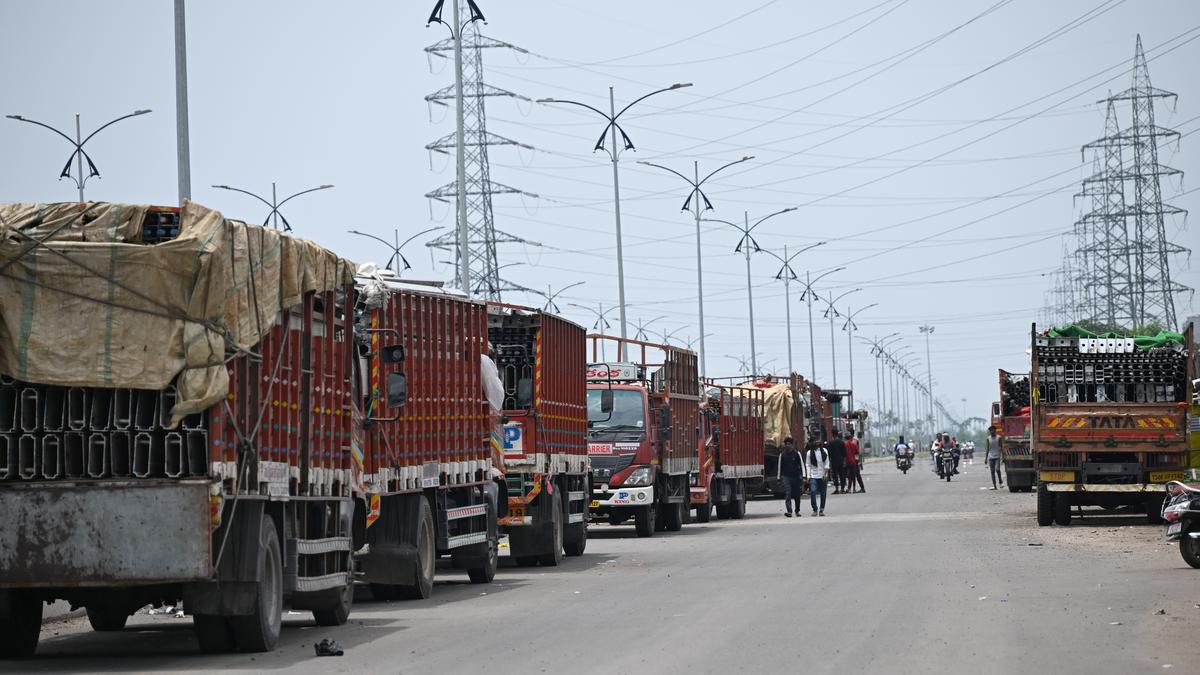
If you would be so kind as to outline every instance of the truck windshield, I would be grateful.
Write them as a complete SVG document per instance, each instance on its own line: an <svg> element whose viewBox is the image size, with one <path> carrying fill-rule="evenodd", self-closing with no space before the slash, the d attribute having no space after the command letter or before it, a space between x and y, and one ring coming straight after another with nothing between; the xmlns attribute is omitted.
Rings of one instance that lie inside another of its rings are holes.
<svg viewBox="0 0 1200 675"><path fill-rule="evenodd" d="M601 411L601 395L602 389L589 389L587 393L587 401L589 425L594 429L613 429L617 428L642 430L645 426L645 414L641 392L632 390L613 389L613 409L611 415Z"/></svg>

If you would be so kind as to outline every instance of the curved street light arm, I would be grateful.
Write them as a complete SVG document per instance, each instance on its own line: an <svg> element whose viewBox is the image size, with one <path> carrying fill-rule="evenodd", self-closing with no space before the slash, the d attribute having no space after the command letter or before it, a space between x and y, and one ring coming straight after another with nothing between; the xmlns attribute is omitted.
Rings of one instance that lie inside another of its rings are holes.
<svg viewBox="0 0 1200 675"><path fill-rule="evenodd" d="M718 173L728 168L747 161L754 159L754 156L745 156L740 159L728 163L712 171L699 181L699 185L703 185L708 180Z"/></svg>
<svg viewBox="0 0 1200 675"><path fill-rule="evenodd" d="M798 210L798 207L789 207L769 214L759 219L752 225L748 229L748 231L752 231L764 222L776 216L786 213Z"/></svg>
<svg viewBox="0 0 1200 675"><path fill-rule="evenodd" d="M847 321L843 326L843 330L848 330L848 326L853 325L855 330L857 330L857 325L853 321L854 318L863 311L878 306L879 303L873 303L855 311L847 317Z"/></svg>
<svg viewBox="0 0 1200 675"><path fill-rule="evenodd" d="M272 208L277 210L289 201L299 196L313 192L333 188L333 185L323 185L300 191L289 196L284 199Z"/></svg>
<svg viewBox="0 0 1200 675"><path fill-rule="evenodd" d="M152 110L147 109L143 110L138 110L112 120L105 124L99 127L91 133L79 143L81 147L101 131L110 126L120 121L130 118L150 113Z"/></svg>
<svg viewBox="0 0 1200 675"><path fill-rule="evenodd" d="M253 197L261 202L270 209L275 210L276 206L262 197L247 190L226 185L212 185L213 188L227 190L242 193Z"/></svg>
<svg viewBox="0 0 1200 675"><path fill-rule="evenodd" d="M78 147L76 140L57 129L47 124L18 115L7 115L6 117L13 120L33 124L47 129L57 134L65 139L74 146Z"/></svg>
<svg viewBox="0 0 1200 675"><path fill-rule="evenodd" d="M428 233L445 228L445 226L434 226L436 227L429 228L419 232L413 235L408 238L396 248L401 249L416 238Z"/></svg>
<svg viewBox="0 0 1200 675"><path fill-rule="evenodd" d="M692 83L677 83L668 87L653 91L638 98L628 104L615 115L611 120L615 123L617 119L632 107L641 101L658 94L692 86Z"/></svg>

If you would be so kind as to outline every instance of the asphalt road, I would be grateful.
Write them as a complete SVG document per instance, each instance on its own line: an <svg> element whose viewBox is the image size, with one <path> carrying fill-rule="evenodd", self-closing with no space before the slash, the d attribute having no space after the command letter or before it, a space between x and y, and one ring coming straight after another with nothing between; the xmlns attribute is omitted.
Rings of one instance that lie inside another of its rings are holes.
<svg viewBox="0 0 1200 675"><path fill-rule="evenodd" d="M867 494L831 497L825 518L784 519L781 501L754 502L745 521L687 525L681 533L637 540L630 527L594 526L586 555L555 568L503 568L492 586L471 586L463 575L446 570L429 601L379 603L362 594L346 627L316 628L306 614L287 615L279 649L271 654L207 656L198 653L189 618L137 615L121 634L92 633L81 618L47 626L37 659L0 666L15 672L115 671L433 673L734 673L747 671L825 673L1159 673L1200 673L1200 573L1187 567L1157 528L1135 518L1099 516L1062 528L1037 528L1032 495L987 490L984 468L968 465L952 484L938 481L923 462L903 476L887 462L867 465ZM344 657L315 658L312 644L324 637L336 638L346 650Z"/></svg>

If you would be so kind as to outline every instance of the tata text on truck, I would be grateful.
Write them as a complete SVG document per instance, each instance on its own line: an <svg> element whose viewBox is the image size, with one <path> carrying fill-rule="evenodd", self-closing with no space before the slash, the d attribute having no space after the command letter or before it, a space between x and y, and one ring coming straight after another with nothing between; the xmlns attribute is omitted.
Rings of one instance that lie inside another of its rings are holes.
<svg viewBox="0 0 1200 675"><path fill-rule="evenodd" d="M1030 443L1031 408L1030 403L1030 377L1026 374L1016 374L999 370L1000 401L995 404L993 420L999 439L1007 484L1010 492L1031 492L1036 482Z"/></svg>
<svg viewBox="0 0 1200 675"><path fill-rule="evenodd" d="M353 596L351 550L362 541L352 524L362 508L361 455L351 430L356 414L352 352L353 266L329 251L277 231L234 221L192 202L180 210L96 202L95 204L0 204L0 428L0 657L26 656L36 651L44 602L60 598L85 609L94 630L119 630L140 606L183 603L204 651L268 651L276 645L284 606L311 611L320 626L345 623Z"/></svg>
<svg viewBox="0 0 1200 675"><path fill-rule="evenodd" d="M510 554L519 565L558 565L564 553L571 556L581 556L586 548L589 486L585 361L585 331L580 326L542 311L492 303L488 307L488 331L504 392L503 452L508 513L500 522L509 537Z"/></svg>
<svg viewBox="0 0 1200 675"><path fill-rule="evenodd" d="M683 526L690 501L692 478L699 470L700 440L700 383L695 352L676 347L599 335L589 335L587 378L589 453L593 473L592 520L603 519L616 526L632 519L639 537L650 537L658 529L677 531Z"/></svg>
<svg viewBox="0 0 1200 675"><path fill-rule="evenodd" d="M701 445L697 472L692 474L690 489L690 507L695 508L697 522L709 522L714 508L718 517L724 519L740 519L744 517L749 496L761 490L764 473L764 390L752 384L737 386L720 385L710 380L705 382L703 403L701 409Z"/></svg>
<svg viewBox="0 0 1200 675"><path fill-rule="evenodd" d="M454 568L465 570L473 583L489 583L494 577L498 562L498 518L503 516L495 470L498 458L491 445L492 434L498 432L499 416L493 414L485 397L483 359L488 359L488 306L434 285L409 282L377 273L358 277L360 302L355 315L362 345L357 358L365 379L365 482L369 500L365 532L366 545L358 551L360 579L369 584L375 598L383 600L428 598L432 591L437 557L448 556Z"/></svg>
<svg viewBox="0 0 1200 675"><path fill-rule="evenodd" d="M1191 397L1192 377L1189 347L1192 343L1192 328L1184 335L1172 334L1133 338L1095 336L1075 328L1039 333L1035 324L1031 333L1032 454L1037 476L1037 518L1039 525L1069 524L1074 507L1089 505L1105 507L1142 506L1150 522L1159 522L1165 483L1183 478L1187 451L1187 404Z"/></svg>

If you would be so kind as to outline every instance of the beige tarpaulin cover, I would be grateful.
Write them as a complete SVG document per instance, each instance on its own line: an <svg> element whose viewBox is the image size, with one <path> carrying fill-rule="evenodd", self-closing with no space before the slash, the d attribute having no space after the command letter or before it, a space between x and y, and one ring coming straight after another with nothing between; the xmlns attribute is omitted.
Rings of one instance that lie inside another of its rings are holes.
<svg viewBox="0 0 1200 675"><path fill-rule="evenodd" d="M172 414L176 423L183 415L207 409L227 396L229 382L224 362L227 354L252 349L277 320L281 310L299 303L306 292L329 290L353 281L354 264L311 242L262 227L226 219L218 212L188 201L183 208L178 238L152 246L140 243L147 206L112 204L0 204L0 372L27 382L66 386L163 389L178 377L178 403Z"/></svg>
<svg viewBox="0 0 1200 675"><path fill-rule="evenodd" d="M776 448L782 447L784 439L792 435L791 425L793 402L793 393L790 386L782 382L767 389L765 395L764 435L766 446Z"/></svg>

